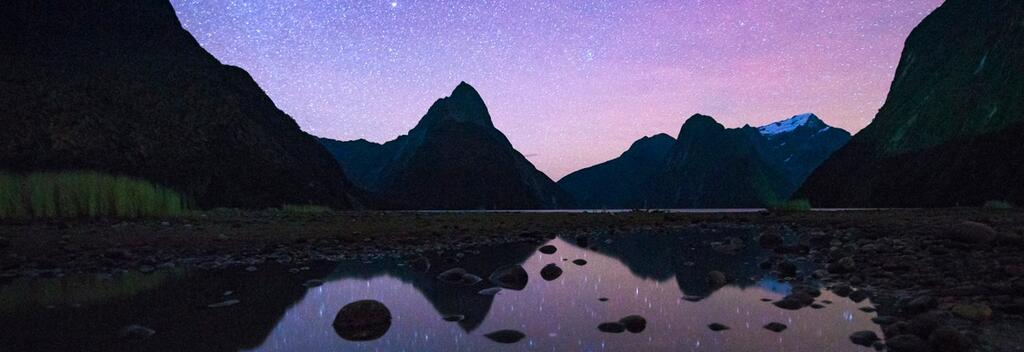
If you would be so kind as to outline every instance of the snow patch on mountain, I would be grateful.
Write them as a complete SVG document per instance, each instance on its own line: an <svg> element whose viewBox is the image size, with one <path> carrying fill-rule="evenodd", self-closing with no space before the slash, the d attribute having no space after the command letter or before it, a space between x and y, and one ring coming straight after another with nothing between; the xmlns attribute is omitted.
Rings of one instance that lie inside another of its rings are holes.
<svg viewBox="0 0 1024 352"><path fill-rule="evenodd" d="M758 130L762 135L769 136L790 132L802 126L806 125L817 117L811 113L806 113L791 117L791 118L759 127Z"/></svg>

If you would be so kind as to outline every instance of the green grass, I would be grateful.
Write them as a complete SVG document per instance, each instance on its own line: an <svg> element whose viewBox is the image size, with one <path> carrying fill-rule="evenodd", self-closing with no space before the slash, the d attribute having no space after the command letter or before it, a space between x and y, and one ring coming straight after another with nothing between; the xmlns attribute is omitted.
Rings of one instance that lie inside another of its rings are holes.
<svg viewBox="0 0 1024 352"><path fill-rule="evenodd" d="M127 218L179 216L186 211L185 199L175 191L135 178L109 175L96 172L72 171L70 172L42 172L26 174L0 173L0 219L32 219L98 217L123 217Z"/></svg>
<svg viewBox="0 0 1024 352"><path fill-rule="evenodd" d="M803 212L810 211L812 207L809 201L805 199L796 199L787 201L771 204L766 208L770 211L787 212Z"/></svg>
<svg viewBox="0 0 1024 352"><path fill-rule="evenodd" d="M995 200L991 200L984 203L983 207L986 209L1003 210L1014 209L1015 207L1011 202Z"/></svg>
<svg viewBox="0 0 1024 352"><path fill-rule="evenodd" d="M294 214L318 214L327 213L332 211L332 209L328 207L311 205L294 205L290 204L282 206L281 210L287 213Z"/></svg>

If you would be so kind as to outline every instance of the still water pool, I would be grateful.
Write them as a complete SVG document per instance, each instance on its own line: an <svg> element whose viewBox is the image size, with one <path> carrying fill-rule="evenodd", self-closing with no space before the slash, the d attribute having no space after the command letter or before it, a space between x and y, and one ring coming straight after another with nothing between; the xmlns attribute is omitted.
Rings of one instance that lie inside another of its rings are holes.
<svg viewBox="0 0 1024 352"><path fill-rule="evenodd" d="M724 231L592 236L587 247L581 247L575 240L556 238L545 244L558 248L552 255L537 251L541 244L514 244L444 255L427 254L431 268L413 268L405 261L350 262L293 273L284 268L214 274L171 272L72 282L53 279L14 282L0 288L0 308L6 312L0 322L4 331L17 331L0 338L0 350L36 350L399 351L871 351L851 343L848 336L858 330L881 331L871 320L874 314L859 310L871 301L857 303L823 290L816 309L783 310L770 303L788 295L792 285L769 275L757 265L768 256L745 232L728 235L747 239L747 245L730 253L712 250L709 243L723 239ZM391 323L372 341L348 341L331 326L343 305L366 299L380 301L391 314ZM507 264L521 264L528 274L528 282L522 290L504 289L491 296L478 293L493 286L487 279L493 270ZM642 332L600 332L597 325L637 314L647 321ZM459 267L484 279L469 287L447 283L436 278L440 272ZM157 332L142 341L125 341L116 331L131 323L145 326ZM501 330L515 330L526 336L514 343L498 343L484 336ZM711 270L724 272L731 282L721 288L710 285L707 278ZM556 264L564 273L549 282L538 274L548 264ZM322 285L308 288L301 285L311 278L324 280ZM772 322L787 326L778 333L763 327ZM712 331L710 324L726 325L726 330ZM814 268L798 262L802 270L808 272ZM236 301L211 309L210 304ZM459 316L461 321L447 321L442 318ZM583 266L572 262L579 259L587 261Z"/></svg>

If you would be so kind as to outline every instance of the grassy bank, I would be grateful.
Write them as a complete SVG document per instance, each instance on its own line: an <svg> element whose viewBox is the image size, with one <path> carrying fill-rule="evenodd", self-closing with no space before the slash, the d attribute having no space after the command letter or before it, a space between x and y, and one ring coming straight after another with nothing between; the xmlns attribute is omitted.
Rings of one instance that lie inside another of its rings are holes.
<svg viewBox="0 0 1024 352"><path fill-rule="evenodd" d="M75 171L73 172L44 172L25 174L0 173L0 219L78 218L83 217L153 217L176 216L182 214L186 209L183 197L174 191L143 180L121 176L115 176L94 172Z"/></svg>

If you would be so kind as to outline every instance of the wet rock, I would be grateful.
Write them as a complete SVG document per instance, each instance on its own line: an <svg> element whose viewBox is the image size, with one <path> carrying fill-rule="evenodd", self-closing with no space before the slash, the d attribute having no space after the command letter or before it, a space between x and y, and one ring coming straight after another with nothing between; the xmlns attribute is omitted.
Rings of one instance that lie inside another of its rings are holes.
<svg viewBox="0 0 1024 352"><path fill-rule="evenodd" d="M950 310L955 314L963 318L975 321L985 321L990 319L993 313L992 309L987 305L983 303L974 303L970 304L957 304Z"/></svg>
<svg viewBox="0 0 1024 352"><path fill-rule="evenodd" d="M929 351L927 342L915 335L904 334L888 338L884 341L889 352L925 352Z"/></svg>
<svg viewBox="0 0 1024 352"><path fill-rule="evenodd" d="M495 342L506 344L510 344L517 343L527 336L520 331L514 330L500 330L483 335L487 338Z"/></svg>
<svg viewBox="0 0 1024 352"><path fill-rule="evenodd" d="M848 297L853 291L853 290L850 286L846 285L837 285L831 289L832 292L838 296L843 297Z"/></svg>
<svg viewBox="0 0 1024 352"><path fill-rule="evenodd" d="M792 285L791 294L798 294L805 295L811 297L818 297L822 294L819 288L813 286L802 284Z"/></svg>
<svg viewBox="0 0 1024 352"><path fill-rule="evenodd" d="M940 327L931 334L928 339L928 344L932 351L939 352L965 352L970 350L971 344L969 339L957 330L950 327Z"/></svg>
<svg viewBox="0 0 1024 352"><path fill-rule="evenodd" d="M879 325L889 325L895 323L897 320L897 318L892 316L876 316L871 319L872 321L873 322Z"/></svg>
<svg viewBox="0 0 1024 352"><path fill-rule="evenodd" d="M849 336L850 341L858 345L869 347L871 347L873 343L880 340L878 336L872 331L868 331L859 331L854 333Z"/></svg>
<svg viewBox="0 0 1024 352"><path fill-rule="evenodd" d="M211 308L221 308L235 305L240 303L240 301L236 299L231 299L229 300L228 300L216 303L210 304L206 307Z"/></svg>
<svg viewBox="0 0 1024 352"><path fill-rule="evenodd" d="M426 272L430 270L431 264L430 260L425 257L421 256L414 259L409 262L409 266L414 270L421 272Z"/></svg>
<svg viewBox="0 0 1024 352"><path fill-rule="evenodd" d="M860 289L862 290L856 290L849 294L848 298L855 302L859 303L869 298L870 298L870 292L866 290Z"/></svg>
<svg viewBox="0 0 1024 352"><path fill-rule="evenodd" d="M968 243L986 243L992 241L997 235L996 231L988 225L982 223L970 221L965 221L951 227L946 231L945 236L950 239L961 242Z"/></svg>
<svg viewBox="0 0 1024 352"><path fill-rule="evenodd" d="M524 268L520 265L516 264L503 266L495 270L489 277L489 281L504 288L514 290L522 290L527 286L529 277Z"/></svg>
<svg viewBox="0 0 1024 352"><path fill-rule="evenodd" d="M392 317L388 308L380 302L373 300L362 300L347 304L339 311L332 325L338 335L345 340L354 341L366 341L375 340L385 335L390 328Z"/></svg>
<svg viewBox="0 0 1024 352"><path fill-rule="evenodd" d="M578 246L586 248L589 244L589 238L586 236L581 236L583 235L575 237L575 241Z"/></svg>
<svg viewBox="0 0 1024 352"><path fill-rule="evenodd" d="M797 274L797 266L793 263L789 261L781 261L775 265L775 270L779 272L783 277L795 277Z"/></svg>
<svg viewBox="0 0 1024 352"><path fill-rule="evenodd" d="M772 322L770 323L765 325L764 328L771 331L776 332L781 332L788 328L785 324L784 324L776 322Z"/></svg>
<svg viewBox="0 0 1024 352"><path fill-rule="evenodd" d="M707 278L707 282L711 285L715 287L720 287L725 285L729 282L725 274L719 271L709 271Z"/></svg>
<svg viewBox="0 0 1024 352"><path fill-rule="evenodd" d="M552 263L545 266L541 269L540 274L543 279L547 281L551 281L556 279L562 275L563 271L560 267Z"/></svg>
<svg viewBox="0 0 1024 352"><path fill-rule="evenodd" d="M598 300L602 302L607 302L609 299L606 297L600 297Z"/></svg>
<svg viewBox="0 0 1024 352"><path fill-rule="evenodd" d="M576 259L572 261L572 263L577 265L580 266L586 265L588 263L586 260L582 259Z"/></svg>
<svg viewBox="0 0 1024 352"><path fill-rule="evenodd" d="M646 319L638 315L631 315L623 318L618 321L624 326L626 330L632 333L638 333L643 331L646 327L647 323Z"/></svg>
<svg viewBox="0 0 1024 352"><path fill-rule="evenodd" d="M598 325L598 330L602 332L611 333L621 333L625 331L626 327L622 323L618 322L605 322Z"/></svg>
<svg viewBox="0 0 1024 352"><path fill-rule="evenodd" d="M814 304L814 298L805 292L794 292L782 299L772 303L777 307L788 310L797 310L810 305Z"/></svg>
<svg viewBox="0 0 1024 352"><path fill-rule="evenodd" d="M931 310L938 306L938 302L936 298L927 295L923 295L914 299L907 303L904 309L907 314L914 315L923 313Z"/></svg>
<svg viewBox="0 0 1024 352"><path fill-rule="evenodd" d="M324 281L319 279L312 279L308 280L302 284L303 286L309 288L316 287L320 286L324 284Z"/></svg>
<svg viewBox="0 0 1024 352"><path fill-rule="evenodd" d="M155 330L148 328L144 326L138 325L132 324L134 325L129 325L122 328L117 333L119 338L127 340L142 340L150 337L156 333Z"/></svg>
<svg viewBox="0 0 1024 352"><path fill-rule="evenodd" d="M822 309L826 307L822 304L814 303L809 306L809 307L813 309Z"/></svg>
<svg viewBox="0 0 1024 352"><path fill-rule="evenodd" d="M853 272L856 268L856 263L852 257L846 256L848 257L843 257L828 265L827 270L831 273L846 273Z"/></svg>
<svg viewBox="0 0 1024 352"><path fill-rule="evenodd" d="M770 249L783 245L784 241L783 237L777 234L767 233L759 235L758 242L761 247Z"/></svg>
<svg viewBox="0 0 1024 352"><path fill-rule="evenodd" d="M457 322L461 321L465 319L465 315L453 314L442 315L442 319L449 322Z"/></svg>
<svg viewBox="0 0 1024 352"><path fill-rule="evenodd" d="M477 292L479 295L492 296L493 296L499 293L502 289L501 287L493 287L489 288L483 289Z"/></svg>
<svg viewBox="0 0 1024 352"><path fill-rule="evenodd" d="M453 268L440 273L437 277L437 279L450 284L458 285L471 286L483 280L479 277L469 273L464 269L460 268Z"/></svg>
<svg viewBox="0 0 1024 352"><path fill-rule="evenodd" d="M554 254L557 250L556 246L550 245L547 245L540 247L538 251L544 254Z"/></svg>
<svg viewBox="0 0 1024 352"><path fill-rule="evenodd" d="M730 329L729 327L723 324L717 323L713 323L708 325L708 328L713 331L721 331Z"/></svg>

